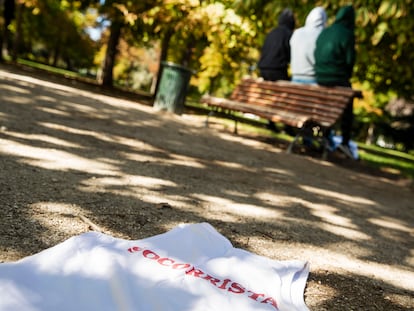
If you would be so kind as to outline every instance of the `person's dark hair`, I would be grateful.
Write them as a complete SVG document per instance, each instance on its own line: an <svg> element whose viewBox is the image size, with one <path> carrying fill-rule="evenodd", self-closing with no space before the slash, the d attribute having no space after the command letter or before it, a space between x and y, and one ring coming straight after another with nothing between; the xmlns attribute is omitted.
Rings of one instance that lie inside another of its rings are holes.
<svg viewBox="0 0 414 311"><path fill-rule="evenodd" d="M295 20L293 12L291 9L286 8L286 9L283 10L279 16L278 21L279 25L283 25L287 27L292 30L295 28Z"/></svg>

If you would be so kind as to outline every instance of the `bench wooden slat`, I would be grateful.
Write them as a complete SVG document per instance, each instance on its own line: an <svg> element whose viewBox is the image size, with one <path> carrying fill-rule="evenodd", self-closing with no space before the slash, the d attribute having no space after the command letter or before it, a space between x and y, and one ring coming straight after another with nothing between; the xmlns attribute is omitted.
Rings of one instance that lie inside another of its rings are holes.
<svg viewBox="0 0 414 311"><path fill-rule="evenodd" d="M281 109L293 109L296 107L298 107L304 111L316 109L323 111L333 111L338 112L342 111L344 103L346 105L347 101L345 98L340 101L327 103L309 98L289 98L285 97L281 98L278 96L272 96L272 98L267 98L252 96L250 96L246 95L234 97L232 99L237 101L254 104L261 105L265 105L270 106Z"/></svg>
<svg viewBox="0 0 414 311"><path fill-rule="evenodd" d="M350 99L357 97L362 99L362 93L351 88L339 87L327 87L315 85L296 84L288 81L280 81L274 82L257 79L248 78L241 81L233 91L229 99L215 97L206 95L202 97L201 102L224 112L233 112L250 113L274 122L278 122L301 129L298 134L290 144L288 148L288 152L292 151L293 146L300 136L309 135L305 133L314 133L315 129L315 125L318 125L316 130L323 135L316 134L317 139L322 142L325 156L329 145L325 134L327 129L334 125L342 114ZM208 125L208 116L205 124ZM237 133L237 120L235 130Z"/></svg>
<svg viewBox="0 0 414 311"><path fill-rule="evenodd" d="M315 85L296 84L288 81L281 81L273 82L260 79L247 78L242 80L236 87L232 93L229 99L220 98L209 96L203 96L201 102L213 107L242 112L255 114L263 118L277 122L300 128L306 120L311 120L325 127L329 127L336 123L351 98L362 96L360 91L353 90L352 88L338 87L327 87Z"/></svg>
<svg viewBox="0 0 414 311"><path fill-rule="evenodd" d="M320 100L324 101L328 104L343 100L344 98L348 99L351 97L361 97L360 92L349 88L313 86L314 85L303 85L279 81L276 83L267 81L263 81L260 83L250 79L246 79L235 89L231 97L232 99L236 99L239 94L249 94L253 95L257 92L257 96L270 96L275 95L280 97L299 98L297 99L311 98L315 100Z"/></svg>
<svg viewBox="0 0 414 311"><path fill-rule="evenodd" d="M329 96L321 97L311 93L304 95L293 93L264 93L259 91L257 92L254 90L238 90L237 93L232 94L231 99L237 100L243 98L254 100L255 98L259 98L277 102L277 101L285 99L295 100L299 103L303 101L309 102L313 102L322 105L327 105L328 107L332 106L337 106L337 102L343 102L343 101L347 102L348 98L343 96Z"/></svg>
<svg viewBox="0 0 414 311"><path fill-rule="evenodd" d="M270 89L276 92L281 92L285 91L290 94L291 93L296 92L299 94L307 95L309 91L310 92L317 96L324 98L328 95L334 94L332 95L361 97L362 95L360 91L345 87L329 87L317 85L301 84L294 83L286 81L280 81L274 82L257 79L247 78L249 79L243 79L240 85L238 86L243 87L245 86L250 87L258 87L262 89Z"/></svg>
<svg viewBox="0 0 414 311"><path fill-rule="evenodd" d="M319 109L319 106L315 104L305 105L301 104L293 105L291 101L285 100L284 102L280 102L270 104L262 101L263 100L258 100L254 102L255 106L260 106L264 108L268 108L269 112L274 111L276 108L279 114L283 112L287 113L289 112L293 114L307 115L309 119L317 120L325 126L329 126L333 124L337 119L340 115L343 109L339 108L323 109ZM250 102L239 100L248 104L253 104Z"/></svg>
<svg viewBox="0 0 414 311"><path fill-rule="evenodd" d="M211 106L215 106L224 109L228 109L233 111L237 111L243 113L249 113L254 114L265 119L271 120L275 122L282 122L288 125L300 128L309 117L301 117L294 113L287 111L281 111L276 115L274 114L274 110L270 108L263 106L254 106L241 102L237 102L232 100L221 98L208 96L204 96L201 100L202 103L206 103Z"/></svg>

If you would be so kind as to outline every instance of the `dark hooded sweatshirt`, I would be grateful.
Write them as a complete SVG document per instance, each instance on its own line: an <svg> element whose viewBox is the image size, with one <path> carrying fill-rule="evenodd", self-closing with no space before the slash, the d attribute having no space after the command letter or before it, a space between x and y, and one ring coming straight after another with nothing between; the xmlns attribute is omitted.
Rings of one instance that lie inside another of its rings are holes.
<svg viewBox="0 0 414 311"><path fill-rule="evenodd" d="M331 26L324 29L319 36L316 42L315 55L315 69L316 79L319 84L326 85L332 85L349 86L355 60L355 38L354 34L355 22L355 13L352 6L341 7L337 14L335 22Z"/></svg>
<svg viewBox="0 0 414 311"><path fill-rule="evenodd" d="M279 71L285 74L287 79L287 70L290 60L290 47L289 43L295 24L294 16L291 10L285 9L278 18L278 27L272 29L266 37L264 44L262 48L261 55L258 65L261 72L266 71Z"/></svg>

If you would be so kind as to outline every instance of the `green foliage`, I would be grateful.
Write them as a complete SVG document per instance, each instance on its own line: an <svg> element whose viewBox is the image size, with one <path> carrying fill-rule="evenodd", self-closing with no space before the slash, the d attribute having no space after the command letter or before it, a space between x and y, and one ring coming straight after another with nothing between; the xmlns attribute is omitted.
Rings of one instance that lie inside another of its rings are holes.
<svg viewBox="0 0 414 311"><path fill-rule="evenodd" d="M414 93L414 69L412 65L414 60L414 40L410 33L414 29L413 8L411 1L398 1L385 0L381 1L374 1L377 5L365 6L359 7L357 11L358 15L356 32L358 52L358 62L356 68L356 78L361 81L367 81L372 89L377 93L387 94L391 91L401 97L410 98Z"/></svg>
<svg viewBox="0 0 414 311"><path fill-rule="evenodd" d="M352 3L356 10L356 46L358 54L355 69L355 81L369 83L370 89L377 93L387 94L391 91L400 96L410 98L414 92L414 69L412 65L414 61L414 39L411 35L414 23L413 1L383 0L364 1L358 0ZM302 26L306 16L315 5L320 5L326 8L329 18L329 23L332 23L340 6L348 3L338 0L326 2L321 1L313 2L305 0L300 1L238 0L234 3L239 13L248 16L260 17L261 21L256 22L257 31L265 32L276 24L277 16L284 7L289 7L294 10L297 21L297 26ZM257 39L263 42L263 35Z"/></svg>
<svg viewBox="0 0 414 311"><path fill-rule="evenodd" d="M117 58L110 66L116 67L115 74L123 85L132 85L128 77L135 76L135 70L148 71L145 64L138 64L139 59L122 59L126 54L116 45L111 46L112 53L104 54L109 35L105 34L100 42L93 43L84 32L85 27L92 25L98 13L99 17L122 26L121 41L127 42L129 47L158 46L162 49L153 53L161 55L161 60L168 60L188 67L196 72L191 81L193 88L202 93L208 92L226 96L244 75L251 73L251 68L258 60L260 48L268 31L277 25L278 16L284 8L289 7L294 11L297 27L303 26L307 15L314 6L323 6L329 15L328 24L332 23L339 8L348 3L341 0L321 1L298 0L292 1L252 0L221 1L209 0L146 0L140 1L118 0L106 0L102 6L99 0L80 1L76 0L26 0L22 29L23 39L19 48L34 59L75 68L92 66L93 60L101 59L95 64L109 63L101 61L104 55ZM358 0L351 2L356 10L356 38L357 60L354 70L353 84L370 95L362 102L356 105L357 121L362 124L361 128L391 122L383 111L385 104L393 97L413 98L414 88L414 39L411 33L414 28L413 1L383 0L362 1ZM17 32L17 25L12 25L12 31ZM154 73L153 67L149 72Z"/></svg>
<svg viewBox="0 0 414 311"><path fill-rule="evenodd" d="M50 0L24 1L30 9L27 14L24 27L26 31L23 47L42 46L51 54L60 45L65 47L61 51L71 58L87 57L88 52L93 51L82 32L81 27L86 23L76 14L94 6L110 21L118 20L125 24L123 35L129 38L131 44L138 42L147 44L157 39L162 39L168 31L172 34L168 56L169 60L190 66L198 72L197 81L201 92L215 88L211 81L222 78L236 81L257 61L258 51L267 32L277 24L277 18L283 8L289 7L294 10L298 26L302 26L306 16L315 5L322 5L327 9L330 24L343 1L337 0L327 2L302 0L289 1L253 0L220 1L206 0L151 0L143 1L107 0L102 6L98 0L81 1L71 0L54 1ZM410 97L413 93L413 77L414 40L410 33L414 28L413 1L381 0L366 1L358 0L353 2L357 14L356 33L358 54L354 77L356 81L368 83L370 89L377 93L387 94L391 91L399 96ZM59 20L59 27L49 27L54 24ZM72 52L63 51L74 47ZM85 50L85 53L75 51Z"/></svg>
<svg viewBox="0 0 414 311"><path fill-rule="evenodd" d="M391 171L397 174L401 174L414 180L414 156L407 153L402 152L395 150L382 148L377 146L368 146L363 144L359 144L359 153L361 160L370 165L384 171Z"/></svg>
<svg viewBox="0 0 414 311"><path fill-rule="evenodd" d="M357 61L354 70L353 83L372 93L369 99L364 100L362 105L356 106L357 122L360 132L374 124L379 130L384 131L392 120L384 111L384 107L392 97L414 98L414 40L411 33L414 28L414 10L413 0L404 1L392 0L378 0L368 1L357 0L352 2L356 12L356 26L355 30L356 38ZM263 31L258 37L258 41L263 42L265 33L269 30L280 12L285 7L291 7L295 14L298 26L302 26L308 13L315 5L322 5L328 13L328 24L332 23L339 8L350 3L338 0L312 2L307 0L291 1L251 0L245 1L239 0L234 2L238 12L242 15L260 17L255 24L258 32ZM408 135L402 132L397 135Z"/></svg>
<svg viewBox="0 0 414 311"><path fill-rule="evenodd" d="M177 1L171 0L161 7L156 7L143 18L143 23L148 31L152 31L157 37L166 38L170 33L169 47L180 47L168 49L167 60L187 66L198 71L192 81L196 84L200 92L213 91L216 85L212 82L226 79L236 84L243 72L247 72L255 40L256 30L250 20L237 15L233 9L229 7L230 1L203 1L200 5L199 1Z"/></svg>
<svg viewBox="0 0 414 311"><path fill-rule="evenodd" d="M59 2L48 0L39 1L31 3L26 2L27 7L23 12L23 23L21 27L23 42L19 48L21 55L25 55L36 60L56 65L60 64L64 64L69 68L78 68L91 66L95 49L94 44L84 30L84 15L78 11L79 6L76 2L61 1ZM55 27L58 23L59 27Z"/></svg>

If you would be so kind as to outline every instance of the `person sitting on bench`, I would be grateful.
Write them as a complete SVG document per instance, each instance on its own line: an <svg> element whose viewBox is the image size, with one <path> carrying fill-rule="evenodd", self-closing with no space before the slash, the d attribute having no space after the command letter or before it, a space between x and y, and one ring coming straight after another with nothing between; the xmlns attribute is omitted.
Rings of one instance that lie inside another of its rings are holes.
<svg viewBox="0 0 414 311"><path fill-rule="evenodd" d="M340 8L336 16L335 22L330 26L324 29L320 34L316 42L315 55L315 71L317 83L324 86L336 86L351 87L350 80L352 76L353 68L355 61L355 37L354 33L355 23L355 12L353 7L349 5ZM349 143L351 137L351 133L353 120L353 98L351 98L342 115L341 120L342 143L340 149L348 155L350 154Z"/></svg>
<svg viewBox="0 0 414 311"><path fill-rule="evenodd" d="M305 25L295 30L290 40L291 62L290 66L292 75L292 82L310 84L316 84L315 68L315 59L314 54L316 41L320 33L325 27L327 20L327 15L325 9L322 7L316 7L310 11L306 18Z"/></svg>
<svg viewBox="0 0 414 311"><path fill-rule="evenodd" d="M290 48L289 41L295 27L295 19L293 13L290 9L284 9L278 19L278 26L272 29L267 35L263 44L260 57L258 64L260 75L264 80L272 81L283 80L290 80L288 73L288 67L290 63ZM277 130L274 122L268 120L268 128L273 131Z"/></svg>

